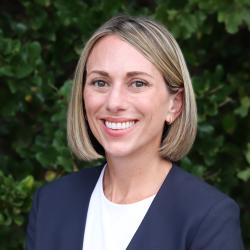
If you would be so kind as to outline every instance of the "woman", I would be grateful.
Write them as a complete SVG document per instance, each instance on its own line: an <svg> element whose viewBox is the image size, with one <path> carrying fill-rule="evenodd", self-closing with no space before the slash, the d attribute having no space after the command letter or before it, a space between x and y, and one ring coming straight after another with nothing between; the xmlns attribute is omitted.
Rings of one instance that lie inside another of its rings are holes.
<svg viewBox="0 0 250 250"><path fill-rule="evenodd" d="M135 250L239 250L243 249L239 223L239 209L233 200L180 168L174 164L189 152L195 137L197 120L195 99L189 74L182 54L174 38L163 26L146 18L136 18L124 16L119 16L111 19L97 30L86 44L77 66L68 115L68 138L71 149L79 159L90 160L106 157L105 166L82 170L60 179L38 190L35 196L29 222L27 244L29 250L51 249L115 250L124 249Z"/></svg>

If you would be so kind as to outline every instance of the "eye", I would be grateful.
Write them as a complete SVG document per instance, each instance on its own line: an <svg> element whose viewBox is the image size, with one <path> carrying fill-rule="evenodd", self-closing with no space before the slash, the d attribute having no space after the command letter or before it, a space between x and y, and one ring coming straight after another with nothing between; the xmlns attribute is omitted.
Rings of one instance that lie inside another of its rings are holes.
<svg viewBox="0 0 250 250"><path fill-rule="evenodd" d="M141 80L136 80L132 82L131 86L135 88L140 88L149 86L150 85L146 82Z"/></svg>
<svg viewBox="0 0 250 250"><path fill-rule="evenodd" d="M94 82L93 80L91 84L96 87L101 88L109 86L108 85L108 83L102 80L94 80Z"/></svg>

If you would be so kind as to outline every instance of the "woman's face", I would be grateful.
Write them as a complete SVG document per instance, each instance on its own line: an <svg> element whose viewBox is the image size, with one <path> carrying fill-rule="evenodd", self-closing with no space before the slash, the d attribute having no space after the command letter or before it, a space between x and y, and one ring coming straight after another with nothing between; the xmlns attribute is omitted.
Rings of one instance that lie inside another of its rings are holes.
<svg viewBox="0 0 250 250"><path fill-rule="evenodd" d="M115 35L110 35L99 40L92 50L89 56L86 67L86 81L84 89L84 101L88 122L92 132L102 146L109 157L125 157L142 152L145 153L149 152L158 155L158 150L160 145L162 133L165 121L170 117L174 110L176 105L176 100L175 96L168 93L163 77L156 67L131 45Z"/></svg>

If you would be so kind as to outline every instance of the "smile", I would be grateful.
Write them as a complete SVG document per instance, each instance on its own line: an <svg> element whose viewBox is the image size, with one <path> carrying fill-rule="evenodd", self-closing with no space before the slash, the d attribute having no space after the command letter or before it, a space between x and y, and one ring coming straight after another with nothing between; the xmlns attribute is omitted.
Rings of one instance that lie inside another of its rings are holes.
<svg viewBox="0 0 250 250"><path fill-rule="evenodd" d="M110 129L117 130L122 130L130 128L135 124L135 121L118 122L114 122L106 121L104 122L106 127Z"/></svg>

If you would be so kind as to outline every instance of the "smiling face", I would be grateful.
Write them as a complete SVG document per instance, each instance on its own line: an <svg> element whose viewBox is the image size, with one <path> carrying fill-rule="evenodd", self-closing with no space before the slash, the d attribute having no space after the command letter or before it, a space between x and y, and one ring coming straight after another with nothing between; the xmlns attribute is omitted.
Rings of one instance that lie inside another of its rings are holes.
<svg viewBox="0 0 250 250"><path fill-rule="evenodd" d="M130 155L149 152L153 154L158 155L164 124L166 120L174 120L179 113L180 105L178 99L175 95L170 95L168 91L162 75L155 66L131 45L115 35L109 35L99 40L92 50L89 56L86 67L86 80L84 88L84 104L89 125L93 134L102 146L109 157L126 157Z"/></svg>

